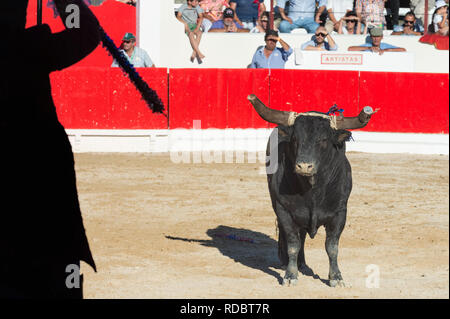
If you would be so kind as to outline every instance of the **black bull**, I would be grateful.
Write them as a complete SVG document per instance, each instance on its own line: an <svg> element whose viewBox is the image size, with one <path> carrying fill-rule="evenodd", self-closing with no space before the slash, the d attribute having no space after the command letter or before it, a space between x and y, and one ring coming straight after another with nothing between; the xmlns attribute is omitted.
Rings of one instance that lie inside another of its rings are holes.
<svg viewBox="0 0 450 319"><path fill-rule="evenodd" d="M277 217L279 230L278 253L281 263L287 266L283 284L294 285L298 282L298 270L308 270L305 260L304 247L307 232L312 239L321 225L326 228L326 240L325 245L329 260L329 286L345 286L337 262L339 239L345 225L348 199L352 188L351 166L345 155L345 143L352 135L347 129L362 128L368 123L373 112L370 107L365 108L357 117L331 117L319 112L297 113L279 111L267 108L254 94L247 97L260 116L267 121L278 125L273 134L278 134L278 142L273 150L267 149L272 161L274 153L278 157L275 171L267 171L268 185L274 211ZM272 162L268 167L274 167Z"/></svg>

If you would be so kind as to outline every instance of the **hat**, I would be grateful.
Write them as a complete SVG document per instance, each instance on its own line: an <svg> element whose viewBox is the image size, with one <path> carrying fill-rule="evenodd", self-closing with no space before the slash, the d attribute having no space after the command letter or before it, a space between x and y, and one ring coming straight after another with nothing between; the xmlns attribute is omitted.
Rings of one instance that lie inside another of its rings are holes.
<svg viewBox="0 0 450 319"><path fill-rule="evenodd" d="M136 40L134 39L136 39L134 35L131 33L126 33L123 38L122 41Z"/></svg>
<svg viewBox="0 0 450 319"><path fill-rule="evenodd" d="M441 8L439 7L447 6L447 3L446 2L442 0L437 0L435 6L436 4L436 9Z"/></svg>
<svg viewBox="0 0 450 319"><path fill-rule="evenodd" d="M223 12L223 18L234 18L234 10L231 8L226 8Z"/></svg>
<svg viewBox="0 0 450 319"><path fill-rule="evenodd" d="M383 36L383 29L375 27L370 29L370 35L373 36L377 37L382 36Z"/></svg>

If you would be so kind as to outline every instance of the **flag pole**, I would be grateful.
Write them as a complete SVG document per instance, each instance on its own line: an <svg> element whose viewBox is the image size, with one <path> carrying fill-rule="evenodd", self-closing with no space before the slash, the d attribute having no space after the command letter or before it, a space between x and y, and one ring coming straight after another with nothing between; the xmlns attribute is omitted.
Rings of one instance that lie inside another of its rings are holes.
<svg viewBox="0 0 450 319"><path fill-rule="evenodd" d="M37 24L40 25L42 24L42 0L37 0Z"/></svg>

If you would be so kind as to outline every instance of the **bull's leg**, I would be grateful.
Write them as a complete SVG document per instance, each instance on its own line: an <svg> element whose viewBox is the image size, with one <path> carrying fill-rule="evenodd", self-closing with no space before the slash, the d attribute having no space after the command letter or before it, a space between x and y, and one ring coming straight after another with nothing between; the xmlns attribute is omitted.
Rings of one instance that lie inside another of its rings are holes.
<svg viewBox="0 0 450 319"><path fill-rule="evenodd" d="M329 259L329 266L330 264L329 273L329 283L332 288L337 286L341 287L345 287L345 284L338 266L337 258L338 256L338 247L340 236L343 230L345 223L345 214L338 214L326 227L326 237L325 246Z"/></svg>
<svg viewBox="0 0 450 319"><path fill-rule="evenodd" d="M280 227L283 228L284 235L286 240L287 246L288 263L283 281L283 285L296 285L298 282L298 266L297 262L298 256L300 249L300 241L298 228L295 224L290 215L281 205L277 204L277 208L276 212L280 223Z"/></svg>
<svg viewBox="0 0 450 319"><path fill-rule="evenodd" d="M313 271L308 267L305 260L304 247L306 238L306 234L307 232L301 229L299 234L300 236L300 250L298 255L298 259L297 264L298 262L298 268L301 272L302 274L307 275L313 275Z"/></svg>

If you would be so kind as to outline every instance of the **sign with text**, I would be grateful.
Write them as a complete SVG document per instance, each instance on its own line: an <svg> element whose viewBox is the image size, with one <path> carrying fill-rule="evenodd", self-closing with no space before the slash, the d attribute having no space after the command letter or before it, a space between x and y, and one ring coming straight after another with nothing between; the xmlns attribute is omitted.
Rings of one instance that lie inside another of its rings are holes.
<svg viewBox="0 0 450 319"><path fill-rule="evenodd" d="M363 55L361 54L322 54L321 57L321 64L334 65L362 65L363 63Z"/></svg>

